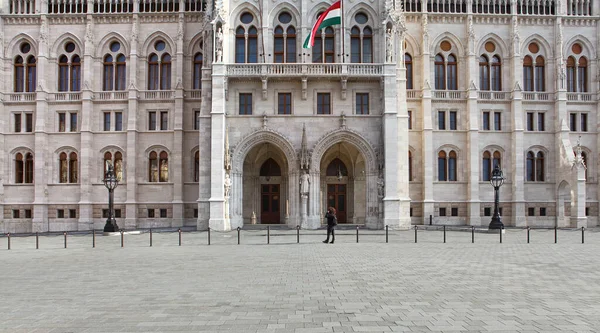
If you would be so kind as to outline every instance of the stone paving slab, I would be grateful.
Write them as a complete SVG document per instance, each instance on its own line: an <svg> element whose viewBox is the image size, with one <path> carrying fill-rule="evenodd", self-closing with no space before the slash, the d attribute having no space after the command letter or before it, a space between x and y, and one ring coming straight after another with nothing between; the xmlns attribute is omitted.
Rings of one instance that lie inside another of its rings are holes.
<svg viewBox="0 0 600 333"><path fill-rule="evenodd" d="M600 233L594 230L586 231L585 244L581 244L581 231L559 230L559 244L554 244L554 231L531 230L531 244L526 244L526 230L507 230L500 245L498 234L476 234L474 245L469 232L447 231L445 245L442 231L419 231L418 243L414 244L414 231L391 231L386 245L384 231L360 230L359 244L354 230L339 230L335 245L323 244L324 231L301 230L300 244L296 243L296 230L271 231L271 244L266 245L266 230L241 231L241 245L237 245L237 232L222 233L212 232L209 247L206 232L186 232L182 234L182 246L178 246L178 233L153 232L153 246L149 248L149 234L125 235L122 249L119 236L96 236L96 247L92 248L92 235L69 235L65 250L63 236L40 236L40 250L35 250L35 237L11 237L11 251L6 249L7 237L0 237L0 333L39 332L45 333L92 332L461 332L598 332L600 325Z"/></svg>

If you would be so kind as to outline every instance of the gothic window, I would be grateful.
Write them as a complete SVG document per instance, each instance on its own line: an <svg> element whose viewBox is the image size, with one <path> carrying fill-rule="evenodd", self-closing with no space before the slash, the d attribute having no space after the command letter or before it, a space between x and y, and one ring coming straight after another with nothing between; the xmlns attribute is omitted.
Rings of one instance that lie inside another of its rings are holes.
<svg viewBox="0 0 600 333"><path fill-rule="evenodd" d="M528 151L527 156L526 173L526 177L527 181L532 181L543 182L545 179L545 164L544 162L545 156L543 152L539 151L537 153L534 151Z"/></svg>
<svg viewBox="0 0 600 333"><path fill-rule="evenodd" d="M502 75L501 60L499 56L496 55L492 57L491 72L492 87L491 87L493 91L502 91Z"/></svg>
<svg viewBox="0 0 600 333"><path fill-rule="evenodd" d="M14 92L35 92L36 86L36 59L34 55L31 46L28 42L22 42L19 48L20 52L15 58L14 63Z"/></svg>
<svg viewBox="0 0 600 333"><path fill-rule="evenodd" d="M488 58L486 55L481 55L479 61L479 66L480 86L480 90L485 91L491 90L490 89L490 75L489 70L490 68Z"/></svg>
<svg viewBox="0 0 600 333"><path fill-rule="evenodd" d="M570 92L575 92L576 90L576 65L574 57L569 57L567 60L567 91Z"/></svg>
<svg viewBox="0 0 600 333"><path fill-rule="evenodd" d="M202 53L197 53L194 57L193 66L193 89L197 90L202 88L202 75L203 57Z"/></svg>
<svg viewBox="0 0 600 333"><path fill-rule="evenodd" d="M531 42L528 46L526 53L526 55L523 60L523 85L524 91L534 91L541 92L545 91L545 60L539 46L536 42Z"/></svg>
<svg viewBox="0 0 600 333"><path fill-rule="evenodd" d="M541 92L545 91L545 61L543 57L542 56L538 56L537 58L536 56L535 69L535 75L534 73L535 81L535 90L539 92Z"/></svg>
<svg viewBox="0 0 600 333"><path fill-rule="evenodd" d="M274 63L296 63L296 29L292 22L293 18L291 14L284 11L279 14L276 28L274 30Z"/></svg>
<svg viewBox="0 0 600 333"><path fill-rule="evenodd" d="M330 162L326 170L326 176L337 176L340 174L343 176L347 176L348 174L347 168L343 162L338 158L336 158Z"/></svg>
<svg viewBox="0 0 600 333"><path fill-rule="evenodd" d="M33 183L34 175L34 170L33 157L32 153L28 152L19 152L15 154L15 160L14 164L15 168L15 183Z"/></svg>
<svg viewBox="0 0 600 333"><path fill-rule="evenodd" d="M369 20L367 14L360 12L355 15L354 20L357 25L353 26L351 30L351 63L373 63L373 32L370 26L366 25Z"/></svg>
<svg viewBox="0 0 600 333"><path fill-rule="evenodd" d="M254 24L255 20L254 15L249 12L243 12L239 18L240 25L236 28L235 47L235 63L258 63L258 31Z"/></svg>
<svg viewBox="0 0 600 333"><path fill-rule="evenodd" d="M409 53L405 53L404 57L406 72L406 89L414 89L413 82L413 64L412 57Z"/></svg>
<svg viewBox="0 0 600 333"><path fill-rule="evenodd" d="M445 78L446 77L445 64L444 58L441 54L437 54L435 58L435 89L438 90L442 90L446 89Z"/></svg>
<svg viewBox="0 0 600 333"><path fill-rule="evenodd" d="M268 158L262 165L260 169L259 174L261 176L268 177L281 176L281 169L279 165L276 161L271 158Z"/></svg>
<svg viewBox="0 0 600 333"><path fill-rule="evenodd" d="M60 55L58 63L59 69L58 91L81 91L81 59L76 53L76 45L72 42L67 42L64 47L64 54Z"/></svg>
<svg viewBox="0 0 600 333"><path fill-rule="evenodd" d="M106 179L109 164L113 166L113 171L115 176L119 182L123 182L123 159L121 151L115 151L114 154L110 151L104 153L103 161L104 177Z"/></svg>
<svg viewBox="0 0 600 333"><path fill-rule="evenodd" d="M335 34L333 28L327 27L319 32L322 33L317 32L317 36L315 37L312 57L313 63L334 63Z"/></svg>
<svg viewBox="0 0 600 333"><path fill-rule="evenodd" d="M458 89L457 78L457 62L456 57L452 54L451 53L448 57L447 70L447 89L450 90L456 90Z"/></svg>
<svg viewBox="0 0 600 333"><path fill-rule="evenodd" d="M491 178L491 174L494 168L497 166L501 167L501 154L499 151L495 151L491 152L486 150L483 155L482 172L482 181L489 181Z"/></svg>
<svg viewBox="0 0 600 333"><path fill-rule="evenodd" d="M148 60L148 90L171 90L171 56L166 50L166 43L161 40L154 43L154 52L149 55Z"/></svg>
<svg viewBox="0 0 600 333"><path fill-rule="evenodd" d="M577 70L577 88L579 92L586 92L588 91L587 84L587 61L585 57L581 57L579 60Z"/></svg>
<svg viewBox="0 0 600 333"><path fill-rule="evenodd" d="M529 56L525 56L523 62L523 87L524 91L533 91L533 61L531 57Z"/></svg>
<svg viewBox="0 0 600 333"><path fill-rule="evenodd" d="M126 89L126 58L121 52L121 44L117 41L115 41L110 44L109 49L110 52L104 56L103 67L103 91L110 91L115 90L118 91L122 91Z"/></svg>
<svg viewBox="0 0 600 333"><path fill-rule="evenodd" d="M443 150L438 153L438 181L457 181L457 154L453 149L448 152Z"/></svg>
<svg viewBox="0 0 600 333"><path fill-rule="evenodd" d="M168 153L164 151L158 153L155 151L151 151L149 155L149 182L168 182L169 176L168 157Z"/></svg>
<svg viewBox="0 0 600 333"><path fill-rule="evenodd" d="M73 152L64 152L64 151L59 154L59 183L78 183L78 162L77 153Z"/></svg>

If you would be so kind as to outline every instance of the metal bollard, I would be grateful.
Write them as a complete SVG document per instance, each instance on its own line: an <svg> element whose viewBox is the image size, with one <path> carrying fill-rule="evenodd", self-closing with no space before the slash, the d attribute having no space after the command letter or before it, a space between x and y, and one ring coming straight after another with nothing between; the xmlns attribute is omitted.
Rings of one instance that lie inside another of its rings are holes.
<svg viewBox="0 0 600 333"><path fill-rule="evenodd" d="M444 224L443 229L443 242L446 243L446 227Z"/></svg>
<svg viewBox="0 0 600 333"><path fill-rule="evenodd" d="M152 230L150 227L149 234L149 246L152 247Z"/></svg>
<svg viewBox="0 0 600 333"><path fill-rule="evenodd" d="M66 250L67 246L67 232L65 232L67 231L63 232L64 238L64 247Z"/></svg>
<svg viewBox="0 0 600 333"><path fill-rule="evenodd" d="M212 244L211 243L210 238L210 228L209 226L207 230L208 232L208 245Z"/></svg>
<svg viewBox="0 0 600 333"><path fill-rule="evenodd" d="M299 233L300 227L298 224L296 228L297 230L297 243L300 243L300 235Z"/></svg>
<svg viewBox="0 0 600 333"><path fill-rule="evenodd" d="M11 242L10 233L7 234L8 240L8 250L12 249L11 248Z"/></svg>
<svg viewBox="0 0 600 333"><path fill-rule="evenodd" d="M500 233L499 231L500 237L500 245L502 242L502 233L503 229L501 228L499 229Z"/></svg>
<svg viewBox="0 0 600 333"><path fill-rule="evenodd" d="M179 227L178 231L179 237L179 246L181 246L181 236L182 238L181 234L181 230Z"/></svg>
<svg viewBox="0 0 600 333"><path fill-rule="evenodd" d="M357 225L356 230L356 243L359 243L359 228Z"/></svg>
<svg viewBox="0 0 600 333"><path fill-rule="evenodd" d="M120 230L121 238L121 248L125 247L124 246L124 234L123 230Z"/></svg>
<svg viewBox="0 0 600 333"><path fill-rule="evenodd" d="M474 226L471 227L472 231L472 243L474 243Z"/></svg>
<svg viewBox="0 0 600 333"><path fill-rule="evenodd" d="M584 244L584 229L583 225L581 229L582 231L582 244Z"/></svg>
<svg viewBox="0 0 600 333"><path fill-rule="evenodd" d="M389 225L386 225L386 243L388 243L388 229Z"/></svg>
<svg viewBox="0 0 600 333"><path fill-rule="evenodd" d="M555 245L557 242L557 226L555 226L554 231L555 241Z"/></svg>
<svg viewBox="0 0 600 333"><path fill-rule="evenodd" d="M267 244L270 244L270 226L267 226Z"/></svg>
<svg viewBox="0 0 600 333"><path fill-rule="evenodd" d="M530 228L528 225L527 230L527 242L529 245L530 241Z"/></svg>
<svg viewBox="0 0 600 333"><path fill-rule="evenodd" d="M39 239L38 232L36 232L36 249L39 249Z"/></svg>
<svg viewBox="0 0 600 333"><path fill-rule="evenodd" d="M430 215L429 218L429 225L432 225L432 215Z"/></svg>
<svg viewBox="0 0 600 333"><path fill-rule="evenodd" d="M417 243L417 231L418 227L416 225L415 227L415 243Z"/></svg>
<svg viewBox="0 0 600 333"><path fill-rule="evenodd" d="M95 233L95 229L93 229L93 243L92 245L94 245L91 247L95 248L96 242Z"/></svg>
<svg viewBox="0 0 600 333"><path fill-rule="evenodd" d="M238 246L240 243L240 227L237 227L238 242Z"/></svg>

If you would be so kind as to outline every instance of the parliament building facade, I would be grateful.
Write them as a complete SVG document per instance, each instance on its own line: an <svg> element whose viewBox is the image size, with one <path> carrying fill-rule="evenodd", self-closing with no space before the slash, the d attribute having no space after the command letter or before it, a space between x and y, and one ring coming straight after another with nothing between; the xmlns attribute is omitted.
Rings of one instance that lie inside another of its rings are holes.
<svg viewBox="0 0 600 333"><path fill-rule="evenodd" d="M313 229L321 226L327 206L336 207L340 223L404 229L416 224L438 224L488 226L493 213L494 192L489 180L494 166L501 166L505 180L500 190L500 212L505 226L592 227L598 224L600 73L600 0L343 0L342 23L317 31L313 48L302 47L318 16L331 6L331 0L5 0L0 10L0 197L0 232L31 232L102 229L108 215L108 192L102 180L111 164L120 183L115 191L115 216L121 229L188 226L228 231L247 224L278 224Z"/></svg>

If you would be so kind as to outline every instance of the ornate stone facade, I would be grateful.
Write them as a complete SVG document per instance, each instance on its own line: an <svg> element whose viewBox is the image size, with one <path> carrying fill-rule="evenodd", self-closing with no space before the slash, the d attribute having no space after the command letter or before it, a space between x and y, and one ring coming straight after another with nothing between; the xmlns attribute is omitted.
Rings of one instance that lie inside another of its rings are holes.
<svg viewBox="0 0 600 333"><path fill-rule="evenodd" d="M121 182L115 191L118 225L127 228L192 226L226 230L254 222L320 228L326 207L335 206L341 223L363 224L370 228L409 228L411 224L429 223L429 215L436 224L487 225L491 218L493 191L487 180L494 164L501 164L506 180L499 197L506 226L595 226L598 222L598 145L600 20L599 1L453 1L345 0L344 24L322 31L312 49L301 48L314 22L330 2L266 0L256 2L210 1L6 0L0 8L0 84L2 117L0 123L0 205L3 209L0 232L87 230L104 226L108 194L102 182L106 164L119 165Z"/></svg>

